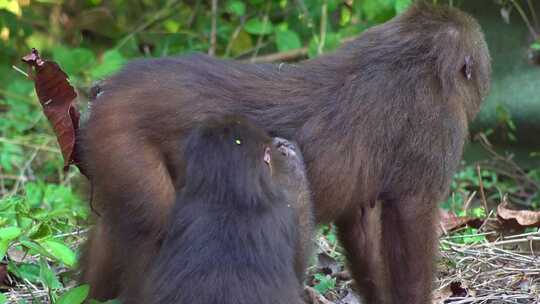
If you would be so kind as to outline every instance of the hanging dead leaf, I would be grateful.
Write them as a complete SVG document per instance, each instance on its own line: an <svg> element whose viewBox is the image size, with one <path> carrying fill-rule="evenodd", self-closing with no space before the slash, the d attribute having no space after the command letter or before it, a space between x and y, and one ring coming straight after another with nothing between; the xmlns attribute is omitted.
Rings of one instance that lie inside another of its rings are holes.
<svg viewBox="0 0 540 304"><path fill-rule="evenodd" d="M84 173L79 164L76 151L76 137L79 126L80 115L73 102L77 96L75 91L68 81L68 75L62 71L57 63L41 59L39 53L36 49L32 49L31 53L23 57L21 60L29 65L29 77L35 82L35 89L43 109L45 115L51 124L56 135L64 160L64 169L66 169L72 164L76 164L84 175Z"/></svg>
<svg viewBox="0 0 540 304"><path fill-rule="evenodd" d="M540 227L540 211L520 210L511 209L509 203L507 199L503 199L503 201L497 208L497 213L500 218L504 220L515 220L520 225L524 227Z"/></svg>

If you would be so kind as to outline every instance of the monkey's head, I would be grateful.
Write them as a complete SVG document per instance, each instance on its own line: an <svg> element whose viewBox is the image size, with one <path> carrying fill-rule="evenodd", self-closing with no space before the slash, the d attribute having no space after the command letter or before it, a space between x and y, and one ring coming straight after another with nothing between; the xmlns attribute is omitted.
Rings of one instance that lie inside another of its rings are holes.
<svg viewBox="0 0 540 304"><path fill-rule="evenodd" d="M419 1L403 14L397 17L395 21L410 38L419 41L410 43L416 44L420 53L426 60L426 64L431 65L433 75L437 76L444 97L461 101L470 119L478 112L480 105L489 92L491 69L491 60L487 44L480 26L473 17L455 8L444 6L431 5L424 1Z"/></svg>
<svg viewBox="0 0 540 304"><path fill-rule="evenodd" d="M491 61L487 45L479 24L470 16L455 8L428 4L423 1L418 1L405 12L392 20L368 30L357 40L350 43L343 51L355 57L359 65L350 68L363 70L370 75L368 80L373 79L373 83L399 88L399 90L389 90L388 93L399 91L398 96L387 96L387 98L414 97L417 101L426 98L443 98L441 104L455 104L466 113L468 121L474 118L487 94L489 89L491 69ZM379 89L377 94L381 94Z"/></svg>
<svg viewBox="0 0 540 304"><path fill-rule="evenodd" d="M274 196L282 194L280 178L289 172L289 159L298 155L292 155L293 151L282 142L290 143L284 140L276 141L261 129L239 116L226 116L218 118L212 118L202 122L193 130L187 140L185 148L186 170L186 184L184 190L186 194L190 193L197 195L203 192L213 192L203 194L220 196L220 201L226 200L235 201L235 198L247 202L256 201L262 196L271 201L275 200Z"/></svg>

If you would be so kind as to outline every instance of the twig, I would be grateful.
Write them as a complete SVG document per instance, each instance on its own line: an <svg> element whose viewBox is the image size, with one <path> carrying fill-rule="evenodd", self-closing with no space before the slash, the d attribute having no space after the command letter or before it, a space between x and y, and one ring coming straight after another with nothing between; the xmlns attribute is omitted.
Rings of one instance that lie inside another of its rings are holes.
<svg viewBox="0 0 540 304"><path fill-rule="evenodd" d="M480 165L477 165L476 167L479 183L481 200L485 211L486 212L488 211L488 207L486 198L484 190L483 180L481 174L481 170Z"/></svg>
<svg viewBox="0 0 540 304"><path fill-rule="evenodd" d="M261 49L264 35L260 34L257 40L256 46L251 58L250 62L254 62L254 60L257 56L260 49ZM269 21L269 16L268 16L271 6L272 1L269 1L266 8L264 17L263 18L263 23L262 32L264 33L266 29L267 25Z"/></svg>
<svg viewBox="0 0 540 304"><path fill-rule="evenodd" d="M18 67L14 65L12 65L12 68L23 75L27 78L29 78L29 74L24 71Z"/></svg>
<svg viewBox="0 0 540 304"><path fill-rule="evenodd" d="M531 13L533 20L535 28L537 29L539 28L539 24L537 16L534 5L533 4L531 0L527 0L528 5L531 12Z"/></svg>
<svg viewBox="0 0 540 304"><path fill-rule="evenodd" d="M218 0L212 0L211 7L211 13L212 17L211 22L210 45L208 52L209 55L214 56L216 51L217 37L216 39L217 31L217 14Z"/></svg>
<svg viewBox="0 0 540 304"><path fill-rule="evenodd" d="M131 32L123 38L120 41L115 47L115 49L120 49L124 45L136 34L144 30L160 20L174 13L175 13L174 6L181 2L178 0L169 0L162 9L157 12L153 13L151 18L136 28Z"/></svg>
<svg viewBox="0 0 540 304"><path fill-rule="evenodd" d="M518 12L521 16L529 30L534 39L536 40L538 39L538 35L536 31L532 25L531 24L528 17L523 9L516 0L510 0Z"/></svg>
<svg viewBox="0 0 540 304"><path fill-rule="evenodd" d="M323 4L321 8L321 12L320 33L320 39L317 51L319 55L323 53L323 51L326 39L327 15L327 0L324 0Z"/></svg>
<svg viewBox="0 0 540 304"><path fill-rule="evenodd" d="M321 295L313 288L309 286L305 286L305 290L308 295L310 299L310 303L315 304L333 304L333 303L329 301Z"/></svg>
<svg viewBox="0 0 540 304"><path fill-rule="evenodd" d="M470 194L472 195L469 195L463 206L463 211L467 212L466 211L470 208L469 207L472 201L476 195L476 191L472 191L474 192Z"/></svg>
<svg viewBox="0 0 540 304"><path fill-rule="evenodd" d="M277 53L261 56L254 58L250 59L249 62L256 63L266 63L281 62L285 62L294 61L306 57L308 53L308 48L301 48L299 49L295 49Z"/></svg>
<svg viewBox="0 0 540 304"><path fill-rule="evenodd" d="M39 151L44 151L57 154L61 153L59 149L51 147L44 145L36 145L22 142L14 140L9 139L4 137L0 137L0 142L17 145L29 148L36 149L41 150Z"/></svg>
<svg viewBox="0 0 540 304"><path fill-rule="evenodd" d="M20 171L19 178L15 184L11 192L11 196L17 193L22 182L23 185L27 180L25 173L26 170L29 169L32 163L37 156L41 149L42 148L36 148L25 164L23 166ZM48 144L48 142L46 142L42 144L45 146Z"/></svg>
<svg viewBox="0 0 540 304"><path fill-rule="evenodd" d="M232 47L233 44L238 36L240 32L244 26L244 22L245 18L243 15L241 18L240 16L240 24L236 27L231 36L231 38L230 38L225 51L224 57L229 57Z"/></svg>
<svg viewBox="0 0 540 304"><path fill-rule="evenodd" d="M482 133L478 135L479 141L483 148L492 155L494 159L499 160L507 164L514 170L520 174L524 181L525 181L535 188L537 191L540 190L540 185L530 177L526 174L520 166L510 159L502 156L496 152L493 148L491 144L485 135Z"/></svg>

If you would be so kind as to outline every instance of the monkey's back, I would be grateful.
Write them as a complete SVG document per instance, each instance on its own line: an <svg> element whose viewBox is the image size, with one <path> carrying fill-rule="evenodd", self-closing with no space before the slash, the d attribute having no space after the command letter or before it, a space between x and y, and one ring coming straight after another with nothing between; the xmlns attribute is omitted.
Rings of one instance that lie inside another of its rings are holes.
<svg viewBox="0 0 540 304"><path fill-rule="evenodd" d="M296 216L293 209L277 203L271 209L246 211L232 208L230 204L211 205L198 201L187 201L180 199L175 208L170 229L166 237L154 268L153 282L150 286L151 301L146 303L174 304L287 304L291 303L300 304L300 284L294 271L295 246L298 233Z"/></svg>

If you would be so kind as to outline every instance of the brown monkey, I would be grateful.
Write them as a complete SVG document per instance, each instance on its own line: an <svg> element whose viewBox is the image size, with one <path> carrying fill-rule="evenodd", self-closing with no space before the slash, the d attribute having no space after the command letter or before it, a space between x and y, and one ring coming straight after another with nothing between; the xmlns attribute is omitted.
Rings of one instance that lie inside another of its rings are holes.
<svg viewBox="0 0 540 304"><path fill-rule="evenodd" d="M257 65L220 60L202 55L137 61L130 64L121 72L104 82L85 131L84 144L88 149L85 159L103 215L91 237L86 257L84 279L92 285L92 295L102 297L118 294L118 285L114 280L105 286L100 282L121 272L127 281L136 280L145 270L159 243L156 238L164 227L174 201L175 191L185 183L185 160L177 151L186 133L197 122L211 115L242 114L273 135L296 140L303 152L314 201L316 221L321 222L335 221L348 256L351 271L367 303L423 304L429 302L433 273L433 258L436 246L437 203L447 194L450 181L460 159L469 123L475 116L488 91L490 75L490 57L481 29L475 20L456 9L418 3L403 14L384 24L372 28L334 53L291 66Z"/></svg>
<svg viewBox="0 0 540 304"><path fill-rule="evenodd" d="M152 268L152 274L145 284L146 297L142 300L132 299L128 302L169 304L253 304L300 304L304 269L294 269L299 265L305 265L304 250L301 239L310 240L313 228L299 220L299 211L305 212L302 216L310 215L308 188L303 162L298 148L290 142L277 138L273 140L266 133L239 117L228 117L205 122L187 137L184 157L186 164L186 183L180 192L174 206L163 244Z"/></svg>

